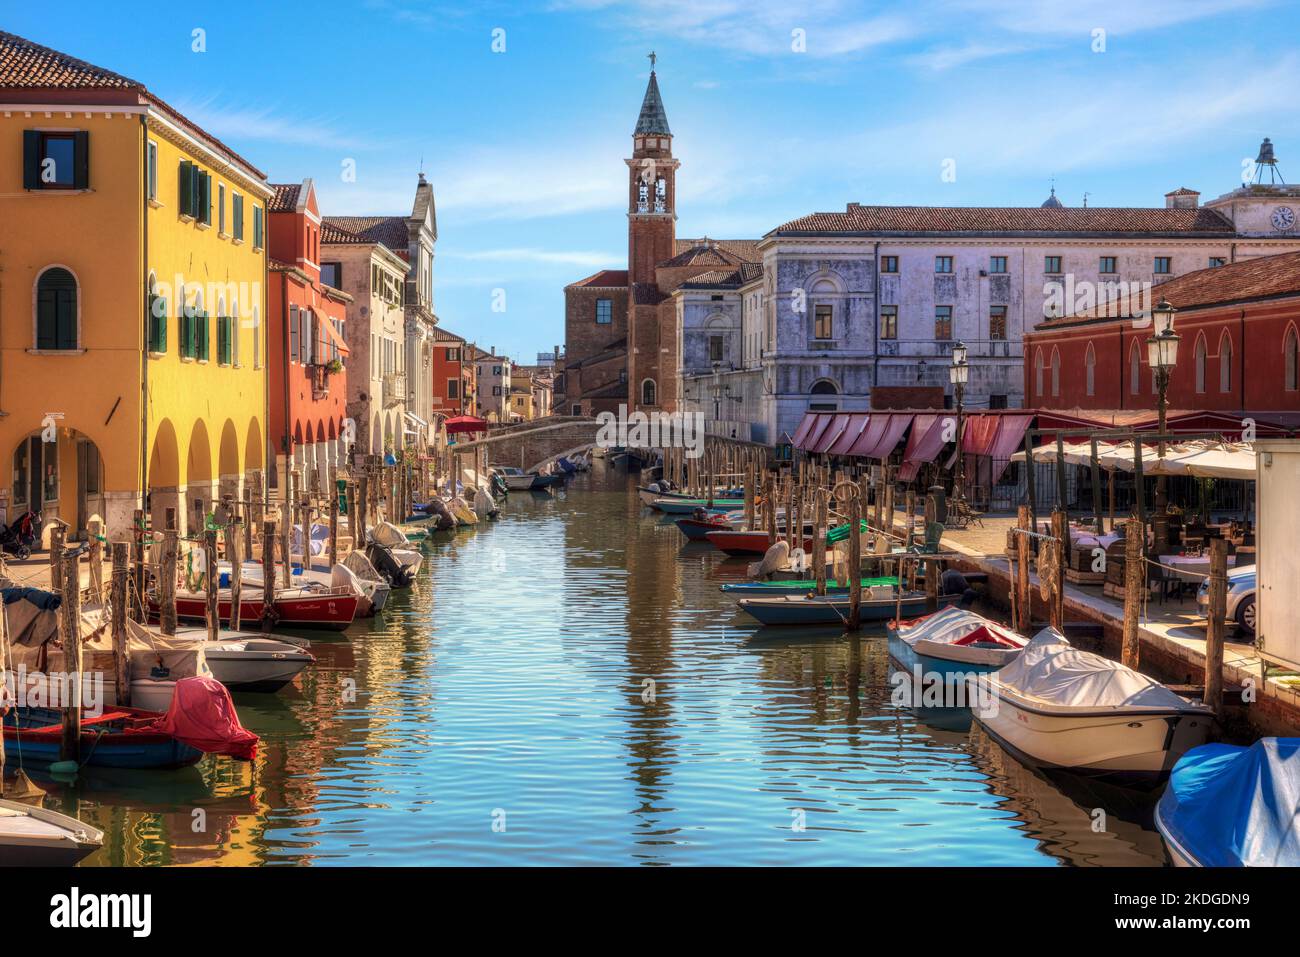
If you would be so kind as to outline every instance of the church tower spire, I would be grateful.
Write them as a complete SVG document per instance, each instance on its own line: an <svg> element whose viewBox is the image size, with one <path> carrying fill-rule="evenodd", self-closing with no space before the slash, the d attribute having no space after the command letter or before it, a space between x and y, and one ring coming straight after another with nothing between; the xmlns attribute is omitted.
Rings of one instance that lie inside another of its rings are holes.
<svg viewBox="0 0 1300 957"><path fill-rule="evenodd" d="M633 135L633 155L627 162L629 169L629 237L628 258L629 284L655 282L655 266L674 255L675 229L675 173L680 164L672 155L672 137L654 68L657 58L653 52L648 55L651 62L651 72Z"/></svg>

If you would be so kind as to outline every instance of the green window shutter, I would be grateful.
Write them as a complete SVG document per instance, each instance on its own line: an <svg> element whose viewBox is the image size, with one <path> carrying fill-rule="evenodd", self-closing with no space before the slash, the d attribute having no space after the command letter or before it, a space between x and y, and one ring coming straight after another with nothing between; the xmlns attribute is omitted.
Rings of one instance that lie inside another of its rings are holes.
<svg viewBox="0 0 1300 957"><path fill-rule="evenodd" d="M182 300L178 313L178 345L179 355L183 358L189 357L190 353L189 319L185 312L185 307Z"/></svg>
<svg viewBox="0 0 1300 957"><path fill-rule="evenodd" d="M199 317L199 358L205 361L209 360L210 356L209 340L210 336L209 331L209 319L208 314L204 313Z"/></svg>
<svg viewBox="0 0 1300 957"><path fill-rule="evenodd" d="M178 177L179 187L179 212L183 215L191 215L191 190L190 183L193 169L192 164L184 160L180 164Z"/></svg>
<svg viewBox="0 0 1300 957"><path fill-rule="evenodd" d="M242 240L244 235L243 228L243 196L235 196L233 206L233 224L234 230L233 235L235 239Z"/></svg>
<svg viewBox="0 0 1300 957"><path fill-rule="evenodd" d="M253 244L255 248L262 249L263 241L263 232L262 209L254 205L253 210L254 234Z"/></svg>
<svg viewBox="0 0 1300 957"><path fill-rule="evenodd" d="M160 306L157 310L159 314L155 319L159 333L158 338L156 351L160 353L166 353L167 349L168 327L167 319L168 313L167 304L167 299L159 297Z"/></svg>
<svg viewBox="0 0 1300 957"><path fill-rule="evenodd" d="M36 130L23 130L23 181L24 189L31 190L40 189L41 133Z"/></svg>
<svg viewBox="0 0 1300 957"><path fill-rule="evenodd" d="M201 173L201 188L198 208L199 212L198 219L206 225L210 225L212 220L211 195L211 175L207 173Z"/></svg>
<svg viewBox="0 0 1300 957"><path fill-rule="evenodd" d="M88 131L75 131L74 136L74 189L87 189L89 185L88 172L89 165L88 152Z"/></svg>

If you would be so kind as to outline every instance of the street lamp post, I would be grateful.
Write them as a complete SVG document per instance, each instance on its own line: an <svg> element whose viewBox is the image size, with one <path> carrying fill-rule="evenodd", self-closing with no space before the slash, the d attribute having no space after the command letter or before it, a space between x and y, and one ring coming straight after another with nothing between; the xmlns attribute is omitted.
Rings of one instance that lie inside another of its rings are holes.
<svg viewBox="0 0 1300 957"><path fill-rule="evenodd" d="M715 421L720 421L720 406L722 391L720 375L720 369L721 365L720 361L714 360L711 365L713 374L712 391L715 407Z"/></svg>
<svg viewBox="0 0 1300 957"><path fill-rule="evenodd" d="M954 388L957 418L956 429L957 453L954 492L954 499L959 501L964 499L963 467L964 463L961 449L964 388L968 382L969 368L967 361L967 348L959 341L954 346L952 352L952 363L949 370L950 380Z"/></svg>
<svg viewBox="0 0 1300 957"><path fill-rule="evenodd" d="M1166 453L1166 443L1163 437L1166 431L1167 407L1167 392L1171 373L1177 363L1177 349L1180 338L1174 333L1175 308L1166 300L1162 298L1153 309L1154 333L1147 341L1149 364L1155 373L1158 398L1157 410L1158 414L1158 458L1163 459ZM1168 546L1167 477L1161 473L1157 480L1155 506L1153 518L1153 536L1156 553L1160 554Z"/></svg>

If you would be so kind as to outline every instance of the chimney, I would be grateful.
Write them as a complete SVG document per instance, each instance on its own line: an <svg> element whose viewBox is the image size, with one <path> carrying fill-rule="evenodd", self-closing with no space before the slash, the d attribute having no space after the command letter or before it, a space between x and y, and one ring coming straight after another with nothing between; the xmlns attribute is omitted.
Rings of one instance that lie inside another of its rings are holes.
<svg viewBox="0 0 1300 957"><path fill-rule="evenodd" d="M1183 187L1165 194L1166 208L1175 209L1193 209L1199 206L1200 192Z"/></svg>
<svg viewBox="0 0 1300 957"><path fill-rule="evenodd" d="M861 207L859 202L849 202L846 207L846 212L851 213L859 211Z"/></svg>

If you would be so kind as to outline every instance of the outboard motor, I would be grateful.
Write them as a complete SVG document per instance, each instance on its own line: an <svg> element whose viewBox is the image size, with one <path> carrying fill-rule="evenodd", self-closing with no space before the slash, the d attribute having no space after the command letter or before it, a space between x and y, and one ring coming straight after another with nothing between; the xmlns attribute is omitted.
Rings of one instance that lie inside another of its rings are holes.
<svg viewBox="0 0 1300 957"><path fill-rule="evenodd" d="M366 546L365 552L366 556L382 576L395 588L402 588L409 587L413 581L413 577L401 564L392 553L391 548L372 542Z"/></svg>

